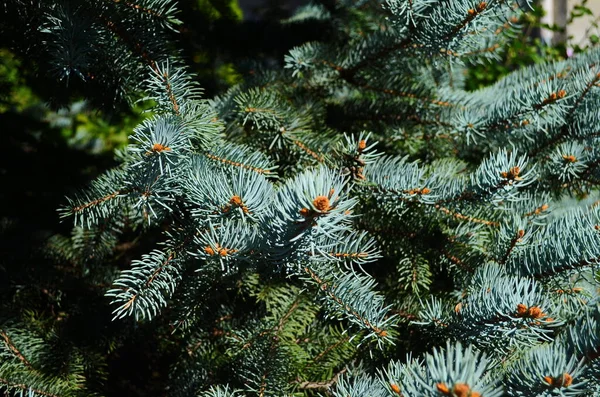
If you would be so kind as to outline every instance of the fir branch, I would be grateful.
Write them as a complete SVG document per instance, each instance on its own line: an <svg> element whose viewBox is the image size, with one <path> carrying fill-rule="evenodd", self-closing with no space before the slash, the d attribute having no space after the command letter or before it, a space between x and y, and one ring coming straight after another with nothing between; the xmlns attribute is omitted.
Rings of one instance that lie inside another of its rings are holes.
<svg viewBox="0 0 600 397"><path fill-rule="evenodd" d="M320 163L322 163L324 160L323 156L319 154L309 148L303 143L299 140L294 140L293 143L304 151Z"/></svg>
<svg viewBox="0 0 600 397"><path fill-rule="evenodd" d="M305 267L304 270L319 286L321 290L325 292L331 299L347 311L351 315L357 320L365 326L370 329L378 336L384 338L388 335L387 331L378 327L370 322L369 319L365 318L359 313L351 307L346 304L343 300L334 293L328 283L323 280L314 272L308 267ZM335 285L332 287L335 288Z"/></svg>
<svg viewBox="0 0 600 397"><path fill-rule="evenodd" d="M406 98L428 103L439 106L444 107L457 107L461 109L466 109L466 107L461 105L454 104L446 101L441 101L436 99L423 97L418 96L417 94L391 89L382 88L373 86L367 83L363 83L359 81L353 77L343 76L342 74L343 79L350 84L360 88L396 97Z"/></svg>
<svg viewBox="0 0 600 397"><path fill-rule="evenodd" d="M250 170L259 174L265 175L270 173L270 170L261 168L235 161L225 158L220 157L210 153L204 153L202 154L211 160L236 167L239 167L245 169Z"/></svg>
<svg viewBox="0 0 600 397"><path fill-rule="evenodd" d="M12 342L9 336L8 335L5 331L0 329L0 335L9 349L26 367L32 370L36 371L31 364L19 350Z"/></svg>
<svg viewBox="0 0 600 397"><path fill-rule="evenodd" d="M487 7L487 3L485 1L481 1L476 8L469 9L467 15L463 21L458 25L449 33L444 38L444 40L448 40L453 37L457 34L465 27L481 14Z"/></svg>
<svg viewBox="0 0 600 397"><path fill-rule="evenodd" d="M347 372L347 366L334 375L332 378L327 381L316 382L306 381L300 381L299 378L296 382L299 389L304 390L314 390L321 391L327 394L327 395L331 395L330 390L338 381L340 376Z"/></svg>
<svg viewBox="0 0 600 397"><path fill-rule="evenodd" d="M451 210L436 203L435 208L439 210L443 213L452 217L459 220L464 221L482 224L489 226L497 227L501 224L497 223L499 222L482 219L477 218L462 214Z"/></svg>
<svg viewBox="0 0 600 397"><path fill-rule="evenodd" d="M395 51L408 48L412 42L412 38L407 38L388 47L384 47L362 59L358 62L349 68L343 68L326 61L323 61L341 74L340 75L345 81L354 81L355 75L362 69L381 59L387 55Z"/></svg>
<svg viewBox="0 0 600 397"><path fill-rule="evenodd" d="M154 67L152 69L159 79L163 81L164 86L167 96L171 102L173 110L176 115L180 115L179 105L173 91L169 73L168 68L164 68L161 73L161 71Z"/></svg>
<svg viewBox="0 0 600 397"><path fill-rule="evenodd" d="M465 263L459 258L457 256L453 255L443 248L439 248L440 251L444 256L447 259L451 262L464 270L473 271L472 267L469 266Z"/></svg>
<svg viewBox="0 0 600 397"><path fill-rule="evenodd" d="M341 345L348 342L351 338L347 335L342 338L338 340L334 343L330 345L325 349L315 356L304 368L306 370L319 361L329 353Z"/></svg>
<svg viewBox="0 0 600 397"><path fill-rule="evenodd" d="M520 242L525 233L525 231L520 229L510 242L509 246L505 253L503 257L498 263L502 265L505 264L514 248L518 242Z"/></svg>
<svg viewBox="0 0 600 397"><path fill-rule="evenodd" d="M565 122L559 132L548 141L532 150L529 155L532 156L536 156L548 148L553 146L560 142L568 136L570 129L570 125L574 115L581 104L593 87L597 87L600 80L600 72L598 72L593 79L589 82L581 93L577 98L575 102L569 110L566 117Z"/></svg>
<svg viewBox="0 0 600 397"><path fill-rule="evenodd" d="M597 264L600 264L600 258L592 258L588 259L583 259L573 263L563 265L558 267L552 266L546 271L540 272L533 274L533 277L537 280L543 280L551 278L564 273L571 270L578 270L580 271L591 266L592 267Z"/></svg>
<svg viewBox="0 0 600 397"><path fill-rule="evenodd" d="M146 14L155 17L166 20L168 17L166 13L160 12L153 9L144 7L140 5L129 1L123 0L106 0L107 2L111 1L116 4L122 4L132 9Z"/></svg>
<svg viewBox="0 0 600 397"><path fill-rule="evenodd" d="M135 40L127 31L104 15L100 15L99 17L103 22L106 27L114 34L118 37L129 47L130 51L138 56L143 59L146 63L152 70L157 71L157 65L156 61L155 61L144 47L144 45L140 42Z"/></svg>
<svg viewBox="0 0 600 397"><path fill-rule="evenodd" d="M135 189L131 188L130 189L126 189L114 191L114 192L102 197L95 199L72 208L71 211L72 214L76 214L81 212L86 209L96 206L107 201L109 201L121 195L127 194L133 191Z"/></svg>
<svg viewBox="0 0 600 397"><path fill-rule="evenodd" d="M12 388L16 388L20 389L25 392L30 390L36 394L43 396L50 397L61 397L61 396L35 388L33 388L30 386L23 384L14 383L2 378L0 378L0 382Z"/></svg>

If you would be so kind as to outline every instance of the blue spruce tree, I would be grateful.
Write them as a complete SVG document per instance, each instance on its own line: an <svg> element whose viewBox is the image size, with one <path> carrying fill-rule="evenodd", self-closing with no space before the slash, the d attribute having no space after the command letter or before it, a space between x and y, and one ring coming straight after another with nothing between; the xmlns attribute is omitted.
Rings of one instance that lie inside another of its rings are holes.
<svg viewBox="0 0 600 397"><path fill-rule="evenodd" d="M132 132L130 145L117 155L121 164L69 199L60 214L75 223L71 239L55 237L50 250L58 257L79 262L112 281L105 293L115 321L158 325L154 329L176 346L177 357L169 371L168 396L403 396L407 397L600 396L600 311L596 265L600 259L600 154L597 148L600 125L600 51L596 47L575 57L516 70L490 86L471 92L464 88L470 67L499 61L503 49L517 33L528 1L428 0L345 1L310 3L282 23L319 25L328 35L290 50L281 69L257 64L242 83L209 100L179 59L156 57L145 66L145 90L152 115ZM8 393L64 396L81 394L86 382L85 359L70 358L71 368L48 376L48 339L38 339L7 321L2 326L0 383ZM116 267L103 265L127 235L146 240L148 250L115 275ZM156 15L171 25L174 1L114 2L105 5L126 5L157 26ZM43 34L63 34L70 25L56 22ZM146 58L135 43L124 49L127 57ZM119 32L92 24L92 32L100 36ZM56 40L53 54L60 60L64 43Z"/></svg>

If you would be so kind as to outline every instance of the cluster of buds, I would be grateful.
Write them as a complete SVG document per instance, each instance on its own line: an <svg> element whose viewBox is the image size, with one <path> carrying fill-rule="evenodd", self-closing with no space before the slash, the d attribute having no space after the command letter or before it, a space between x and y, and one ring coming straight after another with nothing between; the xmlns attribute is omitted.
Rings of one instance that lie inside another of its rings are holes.
<svg viewBox="0 0 600 397"><path fill-rule="evenodd" d="M474 16L480 13L486 9L487 5L488 4L484 1L483 1L479 3L476 9L470 9L469 8L468 13L470 16Z"/></svg>
<svg viewBox="0 0 600 397"><path fill-rule="evenodd" d="M404 193L411 195L426 195L430 193L431 191L429 188L425 187L421 188L416 188L408 190L405 190Z"/></svg>
<svg viewBox="0 0 600 397"><path fill-rule="evenodd" d="M515 166L506 171L500 172L500 176L505 179L506 179L511 183L514 181L521 181L522 179L519 175L521 171L519 166Z"/></svg>
<svg viewBox="0 0 600 397"><path fill-rule="evenodd" d="M542 107L548 104L553 103L560 99L564 98L566 95L566 91L561 89L557 92L555 92L551 93L549 97L545 99L542 103Z"/></svg>
<svg viewBox="0 0 600 397"><path fill-rule="evenodd" d="M546 376L543 378L546 383L550 386L556 388L569 387L572 383L573 382L573 378L570 374L566 373L563 373L563 374L557 377Z"/></svg>
<svg viewBox="0 0 600 397"><path fill-rule="evenodd" d="M543 205L537 208L533 211L526 214L526 216L537 215L538 215L545 211L549 208L548 204L543 204Z"/></svg>
<svg viewBox="0 0 600 397"><path fill-rule="evenodd" d="M565 161L566 162L570 163L574 163L577 162L577 158L573 155L565 155L567 154L563 155L562 156Z"/></svg>
<svg viewBox="0 0 600 397"><path fill-rule="evenodd" d="M436 384L437 391L447 396L462 397L481 397L480 393L472 390L468 384L464 383L455 383L451 390L445 383L441 382Z"/></svg>
<svg viewBox="0 0 600 397"><path fill-rule="evenodd" d="M529 307L523 304L518 304L517 307L516 317L522 318L526 318L538 320L545 317L547 318L543 321L550 322L554 320L552 318L548 317L546 313L542 312L541 308L537 306L533 306Z"/></svg>
<svg viewBox="0 0 600 397"><path fill-rule="evenodd" d="M230 211L232 207L237 207L242 209L243 213L248 213L249 211L247 206L245 206L240 196L236 195L234 195L230 200L228 205L227 205L222 209L223 213L226 213Z"/></svg>
<svg viewBox="0 0 600 397"><path fill-rule="evenodd" d="M555 292L558 294L569 294L580 293L584 290L583 289L582 287L573 287L575 288L565 289L557 289Z"/></svg>
<svg viewBox="0 0 600 397"><path fill-rule="evenodd" d="M204 249L205 253L211 256L217 255L217 254L222 257L226 257L230 254L237 252L237 250L223 247L221 246L217 243L216 246L216 251L210 245L205 247Z"/></svg>

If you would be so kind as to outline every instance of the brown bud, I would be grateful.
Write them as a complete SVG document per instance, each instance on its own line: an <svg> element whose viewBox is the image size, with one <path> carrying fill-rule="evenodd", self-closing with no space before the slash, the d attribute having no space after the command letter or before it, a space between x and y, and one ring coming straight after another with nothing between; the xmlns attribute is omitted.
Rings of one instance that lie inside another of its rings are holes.
<svg viewBox="0 0 600 397"><path fill-rule="evenodd" d="M329 210L331 208L329 198L325 196L318 196L313 200L313 204L316 209L321 212L325 212Z"/></svg>
<svg viewBox="0 0 600 397"><path fill-rule="evenodd" d="M517 316L521 317L526 315L528 311L528 307L526 305L522 304L518 304L517 307Z"/></svg>
<svg viewBox="0 0 600 397"><path fill-rule="evenodd" d="M436 387L438 391L444 394L449 394L450 392L448 387L445 383L441 382L436 384Z"/></svg>
<svg viewBox="0 0 600 397"><path fill-rule="evenodd" d="M167 146L165 146L159 143L155 143L152 147L152 151L157 152L167 151L171 151L171 148Z"/></svg>
<svg viewBox="0 0 600 397"><path fill-rule="evenodd" d="M529 316L535 319L536 319L546 316L538 306L532 306L529 310L528 312Z"/></svg>
<svg viewBox="0 0 600 397"><path fill-rule="evenodd" d="M302 208L299 212L303 217L308 217L310 214L310 210L306 208Z"/></svg>
<svg viewBox="0 0 600 397"><path fill-rule="evenodd" d="M235 195L229 200L230 204L238 206L242 206L243 204L242 200L239 195Z"/></svg>
<svg viewBox="0 0 600 397"><path fill-rule="evenodd" d="M469 385L468 385L464 383L456 383L453 388L453 392L456 397L469 397L470 391L471 391Z"/></svg>

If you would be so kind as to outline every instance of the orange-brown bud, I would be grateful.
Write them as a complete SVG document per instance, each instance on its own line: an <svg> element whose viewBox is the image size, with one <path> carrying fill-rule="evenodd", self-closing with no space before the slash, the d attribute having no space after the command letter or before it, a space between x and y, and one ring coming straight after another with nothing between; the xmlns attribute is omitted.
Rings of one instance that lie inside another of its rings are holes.
<svg viewBox="0 0 600 397"><path fill-rule="evenodd" d="M243 204L242 200L239 195L235 195L229 200L230 204L238 206L242 206Z"/></svg>
<svg viewBox="0 0 600 397"><path fill-rule="evenodd" d="M324 196L318 196L313 200L313 204L316 209L321 212L325 212L329 210L330 208L330 202L328 197Z"/></svg>
<svg viewBox="0 0 600 397"><path fill-rule="evenodd" d="M167 151L171 151L171 148L167 146L165 146L159 143L155 143L152 147L152 151L157 152Z"/></svg>
<svg viewBox="0 0 600 397"><path fill-rule="evenodd" d="M510 167L509 171L501 172L500 175L504 178L506 179L519 181L523 179L519 177L520 171L520 167L516 166L511 168Z"/></svg>
<svg viewBox="0 0 600 397"><path fill-rule="evenodd" d="M530 308L529 309L528 313L530 317L537 319L546 316L538 306L534 306Z"/></svg>
<svg viewBox="0 0 600 397"><path fill-rule="evenodd" d="M565 387L569 387L572 383L573 382L573 378L570 374L566 373L565 372L562 376L562 386Z"/></svg>
<svg viewBox="0 0 600 397"><path fill-rule="evenodd" d="M233 195L229 202L232 205L234 205L241 208L244 213L248 213L249 211L247 207L244 204L240 196L236 195Z"/></svg>
<svg viewBox="0 0 600 397"><path fill-rule="evenodd" d="M450 392L448 387L445 383L441 382L436 384L436 387L438 391L444 394L449 394Z"/></svg>
<svg viewBox="0 0 600 397"><path fill-rule="evenodd" d="M310 214L310 210L306 208L302 208L299 212L303 217L308 217Z"/></svg>
<svg viewBox="0 0 600 397"><path fill-rule="evenodd" d="M550 376L546 376L543 378L545 382L552 386L556 388L567 387L571 385L573 381L573 377L569 374L567 373L563 373L562 375L556 378L554 378Z"/></svg>
<svg viewBox="0 0 600 397"><path fill-rule="evenodd" d="M453 388L453 392L456 397L469 397L469 395L471 390L469 386L470 385L468 385L464 383L456 383Z"/></svg>
<svg viewBox="0 0 600 397"><path fill-rule="evenodd" d="M526 315L528 311L528 307L526 305L522 304L518 304L517 307L517 314L520 318L521 317Z"/></svg>

